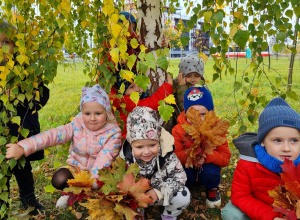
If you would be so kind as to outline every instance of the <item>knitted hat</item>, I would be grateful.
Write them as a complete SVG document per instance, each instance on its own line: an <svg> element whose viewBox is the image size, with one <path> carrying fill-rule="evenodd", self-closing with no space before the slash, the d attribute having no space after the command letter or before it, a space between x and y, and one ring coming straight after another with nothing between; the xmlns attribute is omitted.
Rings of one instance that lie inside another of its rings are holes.
<svg viewBox="0 0 300 220"><path fill-rule="evenodd" d="M208 111L210 111L214 109L213 99L210 92L204 87L191 87L185 92L184 97L184 105L185 113L191 106L196 105L201 105L207 108Z"/></svg>
<svg viewBox="0 0 300 220"><path fill-rule="evenodd" d="M128 12L123 11L118 14L123 15L124 15L127 21L128 19L130 25L132 23L137 23L135 17L131 14ZM119 19L118 22L123 23L123 20L121 19ZM136 27L135 25L135 30L133 31L136 31Z"/></svg>
<svg viewBox="0 0 300 220"><path fill-rule="evenodd" d="M131 145L133 141L138 140L145 139L149 139L159 141L161 132L161 126L160 128L157 112L152 109L148 107L141 107L137 106L139 107L134 108L132 112L129 115L127 119L127 134L126 139Z"/></svg>
<svg viewBox="0 0 300 220"><path fill-rule="evenodd" d="M183 77L192 72L196 72L199 73L203 78L204 72L204 63L201 57L199 59L197 53L192 53L182 58L179 64L179 73L183 73Z"/></svg>
<svg viewBox="0 0 300 220"><path fill-rule="evenodd" d="M287 102L281 98L275 98L270 101L262 112L259 117L259 123L257 139L258 143L261 144L264 138L268 133L271 130L276 127L284 126L289 127L295 128L299 130L300 130L300 116L298 112L297 112L289 106Z"/></svg>
<svg viewBox="0 0 300 220"><path fill-rule="evenodd" d="M106 92L101 87L99 84L97 84L92 87L83 87L82 89L82 93L80 103L80 110L82 110L82 107L84 103L91 102L95 102L100 104L105 108L108 113L112 112L111 111L110 101L108 96Z"/></svg>
<svg viewBox="0 0 300 220"><path fill-rule="evenodd" d="M6 29L10 29L16 31L17 31L17 28L9 23L5 18L0 18L0 30L3 29L8 30Z"/></svg>

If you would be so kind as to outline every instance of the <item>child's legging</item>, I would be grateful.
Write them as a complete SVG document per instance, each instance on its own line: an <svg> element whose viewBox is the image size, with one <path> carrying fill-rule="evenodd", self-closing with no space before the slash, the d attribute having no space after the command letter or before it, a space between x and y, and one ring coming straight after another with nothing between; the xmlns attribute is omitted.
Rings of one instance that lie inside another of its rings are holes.
<svg viewBox="0 0 300 220"><path fill-rule="evenodd" d="M188 188L184 186L185 187L181 188L177 193L176 192L170 200L170 205L166 206L165 207L163 214L164 215L175 217L179 216L183 211L183 210L187 208L189 204L191 199L190 192ZM163 204L163 200L160 201L153 204L156 205L162 206Z"/></svg>

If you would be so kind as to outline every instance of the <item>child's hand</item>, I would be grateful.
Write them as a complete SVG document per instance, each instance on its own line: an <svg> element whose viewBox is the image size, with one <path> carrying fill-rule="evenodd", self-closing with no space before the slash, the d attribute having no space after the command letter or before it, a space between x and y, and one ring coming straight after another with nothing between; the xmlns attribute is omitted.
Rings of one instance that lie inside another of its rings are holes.
<svg viewBox="0 0 300 220"><path fill-rule="evenodd" d="M161 43L161 47L164 48L169 47L169 44L165 35L163 34Z"/></svg>
<svg viewBox="0 0 300 220"><path fill-rule="evenodd" d="M284 220L284 218L277 217L275 218L273 219L275 220Z"/></svg>
<svg viewBox="0 0 300 220"><path fill-rule="evenodd" d="M204 161L205 162L206 157L205 153L199 161L199 165L203 165Z"/></svg>
<svg viewBox="0 0 300 220"><path fill-rule="evenodd" d="M14 159L18 160L20 158L24 155L24 151L23 147L22 147L17 144L7 144L6 147L7 148L6 153L6 158L9 159Z"/></svg>
<svg viewBox="0 0 300 220"><path fill-rule="evenodd" d="M167 83L168 83L173 86L173 80L172 76L168 73L167 74Z"/></svg>
<svg viewBox="0 0 300 220"><path fill-rule="evenodd" d="M186 85L186 81L184 76L183 78L183 73L179 73L177 77L178 81L178 85L180 86L181 85Z"/></svg>
<svg viewBox="0 0 300 220"><path fill-rule="evenodd" d="M146 194L150 195L150 199L151 198L153 203L151 204L154 204L158 199L158 197L154 189L150 189L152 190L149 190Z"/></svg>

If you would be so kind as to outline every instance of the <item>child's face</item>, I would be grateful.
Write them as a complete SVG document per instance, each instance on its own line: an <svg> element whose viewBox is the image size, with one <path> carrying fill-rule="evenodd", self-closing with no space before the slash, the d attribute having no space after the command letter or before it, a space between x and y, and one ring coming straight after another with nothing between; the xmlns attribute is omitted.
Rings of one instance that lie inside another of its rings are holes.
<svg viewBox="0 0 300 220"><path fill-rule="evenodd" d="M193 108L199 112L202 120L203 122L205 115L208 111L206 107L202 105L194 105L192 106L187 110L187 114L188 114L190 109ZM188 119L186 120L190 123L192 122Z"/></svg>
<svg viewBox="0 0 300 220"><path fill-rule="evenodd" d="M194 86L194 85L199 83L202 79L201 75L199 73L195 72L190 72L192 73L188 73L185 77L186 83L190 83L192 85L190 86Z"/></svg>
<svg viewBox="0 0 300 220"><path fill-rule="evenodd" d="M155 140L147 139L143 139L139 140L136 140L131 143L133 144L131 144L134 156L135 157L146 162L152 161L151 160L155 157L156 157L159 152L159 142Z"/></svg>
<svg viewBox="0 0 300 220"><path fill-rule="evenodd" d="M106 110L101 104L94 102L86 102L88 103L84 103L82 107L82 114L83 120L85 125L89 130L94 131L101 129L107 122L107 114Z"/></svg>
<svg viewBox="0 0 300 220"><path fill-rule="evenodd" d="M9 54L13 54L14 45L13 41L8 38L5 34L6 33L1 33L0 31L0 47L2 48L3 46L7 46L8 48ZM4 55L4 60L6 57L4 53Z"/></svg>
<svg viewBox="0 0 300 220"><path fill-rule="evenodd" d="M126 89L125 94L125 95L129 95L133 92L135 92L142 93L143 91L143 89L142 88L137 86L135 82L134 82Z"/></svg>
<svg viewBox="0 0 300 220"><path fill-rule="evenodd" d="M265 136L265 137L261 145L265 147L267 153L272 156L282 161L286 160L284 159L294 160L298 158L300 153L300 133L297 129L289 127L277 127L273 129Z"/></svg>

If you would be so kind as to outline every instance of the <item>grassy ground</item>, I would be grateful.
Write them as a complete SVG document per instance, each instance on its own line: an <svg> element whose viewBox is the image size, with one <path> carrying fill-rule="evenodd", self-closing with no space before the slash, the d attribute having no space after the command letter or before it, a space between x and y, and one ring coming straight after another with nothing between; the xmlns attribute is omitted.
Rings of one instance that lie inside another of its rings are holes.
<svg viewBox="0 0 300 220"><path fill-rule="evenodd" d="M44 130L61 125L68 121L77 108L80 100L81 88L91 79L82 73L84 66L80 63L76 63L76 71L72 62L67 68L60 64L57 76L54 81L49 87L51 92L49 101L45 107L39 112L40 115L41 129ZM214 82L212 82L212 77L214 73L213 64L213 60L209 59L205 66L205 77L214 99L216 114L227 120L231 120L237 110L237 106L241 108L236 102L240 102L245 96L239 92L234 98L233 85L235 81L241 82L243 77L248 76L250 83L244 81L244 85L251 90L251 82L260 84L258 93L267 95L271 100L272 96L270 86L270 84L262 72L260 77L253 78L254 74L249 69L250 60L240 59L237 62L232 59L232 65L237 66L236 74L224 74ZM79 210L70 209L62 211L55 209L55 203L61 192L56 191L52 194L46 193L44 187L50 184L50 181L54 171L65 162L66 158L62 155L66 155L67 147L59 146L46 150L46 158L42 161L33 163L36 186L36 193L41 201L47 209L46 213L47 219L75 219L74 213ZM207 210L205 207L205 196L203 188L196 187L191 189L193 199L187 211L181 215L181 219L221 219L220 214L220 209L213 209ZM267 74L272 83L276 84L276 88L280 90L285 90L286 83L275 82L275 77L281 77L285 81L288 71L289 62L287 58L272 58L271 63L272 70L269 71L267 66L261 67ZM230 198L231 192L230 185L235 167L238 160L238 152L232 147L232 156L230 165L222 170L222 179L220 189L222 196L222 208ZM297 76L300 70L300 63L297 59L294 66L293 90L299 95L300 80ZM18 189L15 181L13 177L11 191L14 207L19 207L19 202L17 201ZM178 74L178 67L179 59L171 60L169 71L175 76ZM159 219L159 213L161 209L154 208L149 210L147 215L148 219ZM238 121L230 127L229 142L233 135L235 135L239 127L239 121ZM242 114L244 122L248 127L248 131L255 131L257 127L256 123L252 124L248 122L246 116ZM289 99L286 100L298 111L299 102Z"/></svg>

